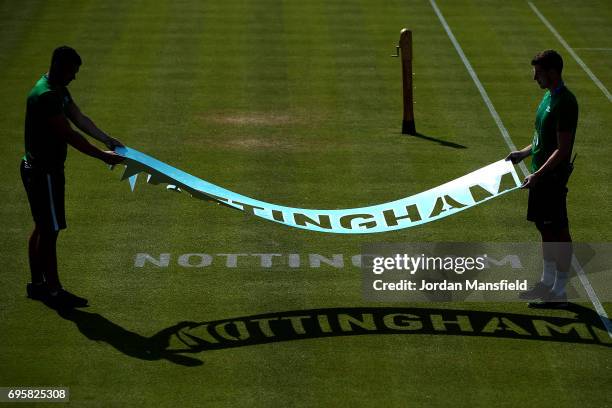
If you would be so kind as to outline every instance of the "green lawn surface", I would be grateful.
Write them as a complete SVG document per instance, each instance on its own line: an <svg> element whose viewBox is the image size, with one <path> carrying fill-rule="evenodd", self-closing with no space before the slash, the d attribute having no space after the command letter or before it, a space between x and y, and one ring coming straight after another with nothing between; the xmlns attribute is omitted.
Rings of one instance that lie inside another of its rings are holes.
<svg viewBox="0 0 612 408"><path fill-rule="evenodd" d="M526 219L527 192L517 191L442 220L410 229L374 235L333 235L295 229L170 192L139 180L134 193L106 166L71 149L66 164L66 206L68 229L60 234L58 249L60 274L66 288L89 299L90 307L79 312L57 312L24 296L28 280L27 239L33 225L18 169L23 150L23 129L26 95L48 66L52 49L65 43L77 49L85 62L69 89L76 103L99 127L128 145L213 183L260 200L293 207L339 209L383 203L426 190L505 157L509 151L480 94L428 1L292 1L25 1L0 1L0 127L2 134L0 229L0 387L69 386L71 405L80 407L137 406L335 406L460 407L523 406L560 407L612 405L612 361L609 343L530 338L473 335L432 331L427 333L343 335L246 345L174 353L167 351L182 346L179 324L245 320L256 315L319 310L394 307L428 315L453 310L469 315L482 312L519 318L574 318L573 311L532 311L522 303L381 304L363 300L359 267L288 268L285 258L266 269L251 259L230 268L217 261L207 268L184 268L176 260L182 254L358 254L364 244L376 242L538 242L539 234ZM439 6L517 147L531 143L535 110L543 93L532 79L530 60L539 50L555 48L565 57L564 80L579 100L580 116L575 148L579 155L569 187L568 202L573 239L580 242L612 242L609 125L612 121L611 103L524 1L438 1ZM612 90L612 8L607 0L578 2L538 1L534 3L605 86ZM399 59L391 59L402 27L413 30L416 128L426 138L401 135L401 72ZM168 267L134 266L137 253L172 254ZM601 326L597 315L584 311L590 325ZM435 140L465 146L454 149ZM609 315L612 303L603 302Z"/></svg>

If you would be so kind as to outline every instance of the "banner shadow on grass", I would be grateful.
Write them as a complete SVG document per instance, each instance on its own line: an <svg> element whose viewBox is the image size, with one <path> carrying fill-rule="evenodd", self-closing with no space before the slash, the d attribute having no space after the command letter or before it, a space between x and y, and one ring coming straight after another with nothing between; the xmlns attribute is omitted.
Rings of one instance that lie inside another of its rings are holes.
<svg viewBox="0 0 612 408"><path fill-rule="evenodd" d="M576 304L571 304L565 310L575 314L570 317L563 317L483 311L402 307L358 307L298 310L247 316L204 322L183 321L162 330L150 337L143 336L125 329L99 314L76 309L56 311L62 318L74 322L81 333L91 340L104 342L126 355L143 360L152 361L164 359L176 364L186 366L201 366L203 361L184 355L216 350L304 339L383 334L466 336L598 345L608 347L612 346L612 340L599 315L589 308Z"/></svg>

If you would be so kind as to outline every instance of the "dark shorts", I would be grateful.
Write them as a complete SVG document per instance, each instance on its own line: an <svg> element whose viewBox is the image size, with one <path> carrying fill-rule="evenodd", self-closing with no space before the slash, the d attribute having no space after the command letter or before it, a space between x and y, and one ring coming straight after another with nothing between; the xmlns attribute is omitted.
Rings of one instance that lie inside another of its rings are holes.
<svg viewBox="0 0 612 408"><path fill-rule="evenodd" d="M21 176L28 198L32 215L37 228L56 232L66 228L64 197L64 190L65 180L63 170L47 171L33 168L28 162L22 160L20 167Z"/></svg>
<svg viewBox="0 0 612 408"><path fill-rule="evenodd" d="M528 205L527 220L534 222L539 226L547 226L557 228L564 228L568 226L567 208L566 199L568 190L565 184L561 184L542 180L533 187L529 189Z"/></svg>

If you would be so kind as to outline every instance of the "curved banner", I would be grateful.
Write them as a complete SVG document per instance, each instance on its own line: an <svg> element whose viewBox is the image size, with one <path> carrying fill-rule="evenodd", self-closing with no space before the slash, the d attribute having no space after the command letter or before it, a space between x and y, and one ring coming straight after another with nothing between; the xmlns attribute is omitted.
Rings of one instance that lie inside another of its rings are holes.
<svg viewBox="0 0 612 408"><path fill-rule="evenodd" d="M115 152L125 157L126 169L121 180L129 179L133 191L137 175L142 172L148 174L147 182L153 184L167 183L169 189L176 191L184 191L196 198L213 201L228 207L275 222L298 228L322 232L351 234L384 232L408 228L449 216L520 187L521 183L513 165L508 161L500 160L449 182L412 196L381 204L358 208L329 210L294 208L267 203L241 195L203 180L129 147L116 148Z"/></svg>

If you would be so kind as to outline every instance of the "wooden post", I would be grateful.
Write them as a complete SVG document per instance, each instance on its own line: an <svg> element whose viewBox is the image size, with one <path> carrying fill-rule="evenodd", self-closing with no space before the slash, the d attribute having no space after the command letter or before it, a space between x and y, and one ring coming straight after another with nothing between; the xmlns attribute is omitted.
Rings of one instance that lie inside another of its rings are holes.
<svg viewBox="0 0 612 408"><path fill-rule="evenodd" d="M415 125L413 107L413 92L412 57L412 32L405 28L401 30L399 44L402 66L403 94L403 110L402 133L404 134L417 135Z"/></svg>

